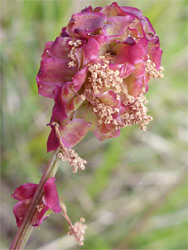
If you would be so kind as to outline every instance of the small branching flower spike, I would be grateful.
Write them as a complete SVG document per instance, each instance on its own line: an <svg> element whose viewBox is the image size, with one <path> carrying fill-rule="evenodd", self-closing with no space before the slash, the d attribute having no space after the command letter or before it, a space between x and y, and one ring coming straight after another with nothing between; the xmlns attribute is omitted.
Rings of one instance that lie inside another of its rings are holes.
<svg viewBox="0 0 188 250"><path fill-rule="evenodd" d="M87 229L87 225L83 224L85 221L85 219L84 218L80 218L80 221L77 222L73 225L67 213L67 210L64 204L62 203L64 202L61 202L62 214L68 223L69 225L69 230L71 230L67 233L72 236L73 236L78 243L79 245L83 245L84 244L84 240L85 230Z"/></svg>

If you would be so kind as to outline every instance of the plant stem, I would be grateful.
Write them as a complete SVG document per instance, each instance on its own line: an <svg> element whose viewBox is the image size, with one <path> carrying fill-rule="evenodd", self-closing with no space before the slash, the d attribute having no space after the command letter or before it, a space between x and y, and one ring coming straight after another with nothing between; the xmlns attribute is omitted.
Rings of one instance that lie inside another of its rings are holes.
<svg viewBox="0 0 188 250"><path fill-rule="evenodd" d="M19 228L12 243L10 247L10 250L17 250L24 249L25 246L31 234L33 229L32 222L34 216L37 210L37 205L40 204L43 196L43 186L48 179L55 176L56 173L58 169L60 161L61 161L59 157L58 158L59 149L57 149L52 155L47 167L43 174L35 193L28 207L28 209L23 221L23 222Z"/></svg>

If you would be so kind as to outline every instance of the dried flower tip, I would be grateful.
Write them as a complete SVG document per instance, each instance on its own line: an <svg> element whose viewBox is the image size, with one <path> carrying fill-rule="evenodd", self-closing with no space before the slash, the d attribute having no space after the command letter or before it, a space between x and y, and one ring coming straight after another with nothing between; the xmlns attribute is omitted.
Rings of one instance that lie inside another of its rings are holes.
<svg viewBox="0 0 188 250"><path fill-rule="evenodd" d="M74 225L70 226L69 227L70 232L68 232L68 234L74 236L74 238L75 238L79 245L83 245L84 243L83 244L85 232L86 228L87 230L87 225L82 223L86 221L85 220L84 218L81 218L80 221L75 223Z"/></svg>

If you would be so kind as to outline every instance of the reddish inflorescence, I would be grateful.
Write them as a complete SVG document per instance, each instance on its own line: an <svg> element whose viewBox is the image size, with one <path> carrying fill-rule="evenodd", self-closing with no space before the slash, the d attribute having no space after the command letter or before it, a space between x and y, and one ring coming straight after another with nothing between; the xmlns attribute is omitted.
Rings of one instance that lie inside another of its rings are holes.
<svg viewBox="0 0 188 250"><path fill-rule="evenodd" d="M160 47L159 39L148 18L144 17L139 9L131 7L120 7L117 3L113 3L109 6L93 8L90 6L80 12L73 15L68 25L62 29L60 36L54 41L46 43L42 57L40 69L36 78L40 95L53 99L55 103L53 108L50 122L51 130L47 144L48 152L59 148L58 157L70 164L75 174L78 169L84 169L86 162L71 148L85 137L88 131L93 131L96 137L100 140L119 136L121 128L138 124L145 132L147 124L153 119L147 112L145 93L148 91L148 84L151 78L163 78L161 63L162 51ZM65 205L60 205L54 177L47 179L42 189L43 195L41 203L36 205L36 211L32 221L32 226L39 226L51 210L57 213L62 212L69 224L70 234L74 236L81 246L83 243L86 226L83 219L73 225L66 212ZM12 197L18 200L14 208L17 226L21 226L39 184L27 183L16 189Z"/></svg>
<svg viewBox="0 0 188 250"><path fill-rule="evenodd" d="M68 25L62 29L61 35L53 42L46 43L39 72L36 79L38 84L39 94L51 98L55 101L50 122L51 130L47 143L48 151L54 150L60 146L60 142L57 136L53 123L58 123L60 136L61 141L66 148L70 148L79 142L86 134L89 130L94 132L95 135L100 141L108 138L119 136L121 128L135 124L139 124L142 130L146 130L146 126L153 118L147 114L147 101L144 94L148 91L148 83L151 78L158 78L163 77L161 63L161 59L162 51L160 47L159 39L148 18L144 17L139 9L128 7L121 7L116 3L112 3L110 6L93 8L90 6L78 13L73 15Z"/></svg>

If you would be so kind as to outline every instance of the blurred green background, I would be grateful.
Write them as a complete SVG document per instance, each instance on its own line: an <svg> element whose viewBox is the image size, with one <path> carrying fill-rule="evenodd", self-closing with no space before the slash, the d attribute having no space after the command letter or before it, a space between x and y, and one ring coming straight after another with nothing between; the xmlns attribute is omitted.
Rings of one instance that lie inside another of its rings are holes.
<svg viewBox="0 0 188 250"><path fill-rule="evenodd" d="M74 222L78 221L80 217L86 217L87 228L85 244L81 249L125 249L170 250L174 249L183 250L188 249L187 236L187 213L188 195L186 187L187 135L187 121L186 117L187 101L187 66L188 51L186 46L188 41L187 30L187 0L168 1L135 0L130 1L117 1L119 5L128 5L137 7L150 19L160 38L163 53L162 64L165 68L165 78L150 81L150 89L147 94L149 113L155 119L149 124L147 132L143 132L136 126L123 129L120 137L102 142L97 141L90 133L76 148L82 158L88 161L87 170L72 174L70 166L62 164L56 177L59 193L67 207L68 213ZM2 115L2 123L1 136L2 140L1 161L1 249L8 249L17 230L12 210L16 201L10 196L18 185L28 182L38 183L50 156L46 151L46 141L50 130L46 125L49 121L53 102L47 98L38 96L35 78L39 68L41 55L46 41L54 40L59 34L63 26L67 25L71 15L90 5L95 6L104 6L110 4L110 1L95 1L65 0L63 1L1 1L1 57L2 83L1 87ZM72 237L66 235L69 227L61 215L53 214L37 229L33 232L26 249L57 250L80 249Z"/></svg>

